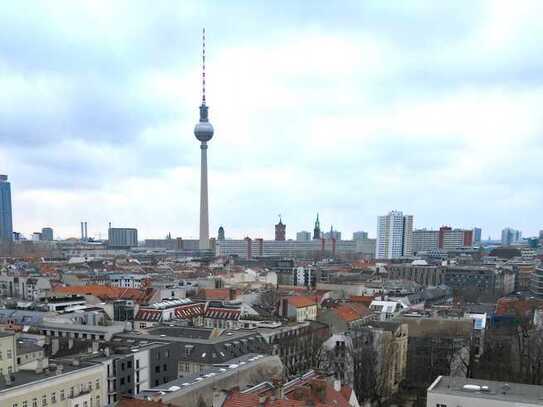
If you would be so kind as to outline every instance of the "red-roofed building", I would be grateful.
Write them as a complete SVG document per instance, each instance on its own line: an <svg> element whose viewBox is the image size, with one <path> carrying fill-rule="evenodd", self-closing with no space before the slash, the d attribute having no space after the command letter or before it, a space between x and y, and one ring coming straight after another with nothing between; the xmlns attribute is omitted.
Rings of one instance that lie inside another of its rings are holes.
<svg viewBox="0 0 543 407"><path fill-rule="evenodd" d="M355 394L348 386L341 386L339 382L332 384L312 373L309 373L301 377L293 380L284 385L265 383L260 384L242 392L235 390L228 394L221 407L254 407L258 406L269 407L360 407Z"/></svg>
<svg viewBox="0 0 543 407"><path fill-rule="evenodd" d="M344 332L353 327L361 324L372 315L371 314L368 308L361 304L348 303L346 304L335 305L329 308L321 310L318 317L318 320L325 323L330 326L330 330L332 334Z"/></svg>
<svg viewBox="0 0 543 407"><path fill-rule="evenodd" d="M295 296L290 296L282 299L279 311L280 316L293 319L297 322L303 322L309 320L316 320L317 316L317 301L314 296L304 296L299 295Z"/></svg>
<svg viewBox="0 0 543 407"><path fill-rule="evenodd" d="M126 300L132 300L139 304L145 304L149 303L155 294L155 290L151 288L146 289L124 288L114 287L99 285L87 285L83 286L76 286L58 287L54 289L54 293L85 295L96 297L103 301L110 301L123 299Z"/></svg>
<svg viewBox="0 0 543 407"><path fill-rule="evenodd" d="M232 300L236 298L238 294L237 290L230 288L201 288L198 293L198 297L205 300Z"/></svg>

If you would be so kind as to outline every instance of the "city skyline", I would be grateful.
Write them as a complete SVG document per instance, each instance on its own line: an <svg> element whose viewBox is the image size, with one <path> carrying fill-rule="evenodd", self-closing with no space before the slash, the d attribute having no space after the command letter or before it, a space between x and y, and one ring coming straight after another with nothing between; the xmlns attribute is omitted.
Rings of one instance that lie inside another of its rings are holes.
<svg viewBox="0 0 543 407"><path fill-rule="evenodd" d="M498 3L470 2L471 7L421 4L408 10L399 5L345 3L349 13L336 14L324 4L289 3L285 14L274 13L272 6L248 7L233 2L227 11L248 16L235 27L224 21L225 8L188 2L186 7L167 6L81 5L59 2L49 7L38 4L31 10L15 5L5 6L0 16L6 34L0 42L3 94L0 99L0 173L10 176L14 230L29 235L45 226L53 227L57 236L77 237L80 220L88 221L90 237L107 233L107 224L138 228L143 239L167 235L198 236L198 158L192 133L198 89L200 29L205 25L211 38L210 82L214 122L221 135L210 152L209 185L214 194L210 204L212 236L221 224L229 237L254 236L272 238L275 213L283 213L289 239L302 230L311 230L316 212L320 213L324 231L332 225L347 237L359 229L375 233L377 216L395 208L415 216L414 228L438 228L445 223L462 228L482 227L484 237L498 238L503 227L519 228L525 236L537 235L541 226L533 223L543 208L542 175L536 166L543 150L537 107L542 100L537 45L543 34L536 17L541 4L524 2L514 12ZM371 23L387 21L385 28ZM456 21L444 18L453 12Z"/></svg>

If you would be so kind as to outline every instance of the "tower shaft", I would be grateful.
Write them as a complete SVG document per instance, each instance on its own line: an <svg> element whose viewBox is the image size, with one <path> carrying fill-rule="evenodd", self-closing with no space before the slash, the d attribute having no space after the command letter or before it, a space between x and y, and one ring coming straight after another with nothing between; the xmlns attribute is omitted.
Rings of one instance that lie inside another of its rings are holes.
<svg viewBox="0 0 543 407"><path fill-rule="evenodd" d="M208 147L206 142L202 142L200 147L201 149L201 172L200 195L200 214L199 237L199 250L209 250L209 224L208 201L208 188L207 165L207 149Z"/></svg>

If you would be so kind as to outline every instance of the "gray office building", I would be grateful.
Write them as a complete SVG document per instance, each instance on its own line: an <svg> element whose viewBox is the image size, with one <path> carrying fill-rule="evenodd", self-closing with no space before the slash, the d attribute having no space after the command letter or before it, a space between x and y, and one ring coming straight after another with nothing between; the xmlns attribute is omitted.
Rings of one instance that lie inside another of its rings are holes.
<svg viewBox="0 0 543 407"><path fill-rule="evenodd" d="M109 228L108 233L108 246L112 248L127 248L134 247L138 246L138 242L137 229L133 228Z"/></svg>
<svg viewBox="0 0 543 407"><path fill-rule="evenodd" d="M5 240L11 241L13 237L12 213L11 194L11 190L7 175L0 175L0 241Z"/></svg>
<svg viewBox="0 0 543 407"><path fill-rule="evenodd" d="M49 241L55 240L53 238L53 229L49 227L43 227L41 233L40 240Z"/></svg>

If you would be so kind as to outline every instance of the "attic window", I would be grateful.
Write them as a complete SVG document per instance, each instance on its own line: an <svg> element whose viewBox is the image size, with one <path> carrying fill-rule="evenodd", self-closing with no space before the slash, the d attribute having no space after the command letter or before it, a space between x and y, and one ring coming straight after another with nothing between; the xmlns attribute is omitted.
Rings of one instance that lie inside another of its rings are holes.
<svg viewBox="0 0 543 407"><path fill-rule="evenodd" d="M203 357L201 358L205 358L206 354L206 352L205 352L204 353L203 352L201 356Z"/></svg>

